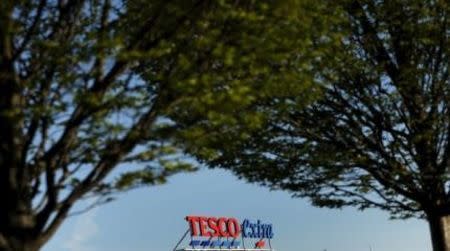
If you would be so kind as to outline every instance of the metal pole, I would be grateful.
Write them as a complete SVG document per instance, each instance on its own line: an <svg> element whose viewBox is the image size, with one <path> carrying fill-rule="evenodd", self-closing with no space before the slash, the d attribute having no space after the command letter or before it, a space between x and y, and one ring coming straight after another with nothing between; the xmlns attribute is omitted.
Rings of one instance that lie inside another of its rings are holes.
<svg viewBox="0 0 450 251"><path fill-rule="evenodd" d="M174 249L172 250L175 251L176 251L178 247L185 238L189 232L190 229L188 228L187 230L179 241L176 245Z"/></svg>

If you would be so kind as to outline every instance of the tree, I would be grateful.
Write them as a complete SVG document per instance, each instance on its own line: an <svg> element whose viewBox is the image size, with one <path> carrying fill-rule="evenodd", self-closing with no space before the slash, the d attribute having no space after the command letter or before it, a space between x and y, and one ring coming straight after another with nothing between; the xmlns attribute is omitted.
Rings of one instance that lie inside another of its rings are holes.
<svg viewBox="0 0 450 251"><path fill-rule="evenodd" d="M390 212L393 218L423 217L429 223L434 251L450 251L450 143L449 14L450 6L448 1L405 1L343 0L339 1L319 1L318 5L303 12L307 16L313 16L312 21L329 20L330 30L339 32L333 36L326 32L319 36L311 36L311 57L303 58L303 51L299 50L299 59L309 66L301 69L303 78L313 80L312 89L322 93L322 97L308 105L301 103L304 96L294 94L256 103L250 108L264 114L261 125L257 130L250 130L240 127L228 128L229 133L223 133L207 140L203 146L189 144L186 148L211 166L230 169L240 177L276 189L288 190L295 197L306 197L311 199L313 206L339 208L346 206L355 206L362 210L368 208L378 208ZM245 140L229 140L237 131L251 132ZM215 127L210 124L204 123L205 131ZM186 129L193 126L185 122ZM204 155L205 150L213 154Z"/></svg>
<svg viewBox="0 0 450 251"><path fill-rule="evenodd" d="M199 113L207 117L209 122L225 125L257 126L260 120L259 113L248 112L235 117L236 112L251 106L261 97L270 97L271 93L253 95L255 88L265 88L275 81L287 81L296 77L296 68L286 66L293 54L291 48L297 50L304 41L297 37L306 26L291 27L287 25L284 4L253 1L221 1L69 0L1 0L0 6L0 251L38 251L54 234L67 217L112 200L116 193L143 186L163 183L166 177L178 172L195 170L192 160L186 157L172 136L177 134L192 138L198 137L202 132L195 128L184 130L171 116L183 117L202 124L196 117ZM87 199L92 203L83 209L76 206ZM280 74L272 76L273 70Z"/></svg>

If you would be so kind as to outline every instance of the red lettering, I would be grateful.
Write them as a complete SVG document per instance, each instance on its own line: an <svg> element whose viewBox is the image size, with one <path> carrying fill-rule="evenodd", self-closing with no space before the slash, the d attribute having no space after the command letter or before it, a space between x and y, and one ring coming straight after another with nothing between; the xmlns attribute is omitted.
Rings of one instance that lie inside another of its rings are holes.
<svg viewBox="0 0 450 251"><path fill-rule="evenodd" d="M207 237L211 236L211 233L207 232L207 224L208 218L206 217L199 217L200 234L202 236Z"/></svg>
<svg viewBox="0 0 450 251"><path fill-rule="evenodd" d="M217 223L217 218L211 217L212 218L208 218L208 225L210 229L214 231L215 232L212 232L210 236L214 237L218 237L219 235L219 229Z"/></svg>
<svg viewBox="0 0 450 251"><path fill-rule="evenodd" d="M240 232L240 227L238 221L234 218L229 218L227 222L227 227L229 236L235 238L237 238L239 236Z"/></svg>
<svg viewBox="0 0 450 251"><path fill-rule="evenodd" d="M221 237L229 237L229 235L227 231L227 223L226 225L227 219L225 218L220 218L219 217L218 222L217 226L218 224L219 233Z"/></svg>
<svg viewBox="0 0 450 251"><path fill-rule="evenodd" d="M196 225L195 223L199 222L199 217L193 216L187 216L186 219L189 223L190 226L191 236L197 236L198 234L197 230Z"/></svg>
<svg viewBox="0 0 450 251"><path fill-rule="evenodd" d="M239 222L234 218L227 218L221 217L221 218L198 216L187 216L186 219L189 222L191 234L192 236L213 237L229 237L236 238L240 235L241 231Z"/></svg>

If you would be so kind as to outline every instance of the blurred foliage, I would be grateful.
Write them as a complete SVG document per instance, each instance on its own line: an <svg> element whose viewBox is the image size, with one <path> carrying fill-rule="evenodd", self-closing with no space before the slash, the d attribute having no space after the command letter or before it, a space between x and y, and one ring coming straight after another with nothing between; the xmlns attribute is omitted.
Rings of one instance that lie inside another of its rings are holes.
<svg viewBox="0 0 450 251"><path fill-rule="evenodd" d="M199 164L189 154L213 160L219 152L212 145L224 147L231 151L264 127L277 112L300 108L320 96L321 90L313 83L316 77L310 62L319 61L325 53L333 53L330 44L339 43L340 33L333 24L340 14L315 1L219 1L75 0L7 1L0 3L0 80L3 84L0 94L0 124L5 133L0 137L0 159L2 188L12 192L5 210L26 212L36 219L32 233L42 233L40 246L51 236L78 201L84 198L99 197L96 203L101 204L111 201L114 194L138 187L165 183L168 176L181 172L195 171ZM321 11L328 12L328 16L316 16ZM20 167L20 175L15 175L16 167Z"/></svg>
<svg viewBox="0 0 450 251"><path fill-rule="evenodd" d="M209 109L194 109L184 116L181 108L174 118L177 125L183 125L187 132L182 131L181 141L188 140L187 150L210 166L230 169L240 177L276 189L288 190L295 196L310 198L313 204L320 207L340 208L344 206L355 206L361 210L374 207L389 211L394 218L420 217L447 214L450 207L449 192L450 134L449 31L449 1L385 1L365 0L359 1L343 0L339 1L294 1L279 5L275 12L271 7L266 20L279 15L283 17L279 23L273 21L253 26L263 28L256 32L253 41L249 30L246 36L251 42L236 42L241 49L240 60L246 60L246 46L258 44L258 51L250 66L238 60L229 68L224 64L228 73L236 66L245 72L227 83L238 83L239 87L217 95L209 94L182 107L189 108L199 102ZM227 117L228 105L237 100L248 100L233 106L234 116ZM251 72L257 72L260 81L253 81ZM215 108L213 100L223 100ZM276 48L273 56L269 48ZM225 52L224 59L231 57Z"/></svg>

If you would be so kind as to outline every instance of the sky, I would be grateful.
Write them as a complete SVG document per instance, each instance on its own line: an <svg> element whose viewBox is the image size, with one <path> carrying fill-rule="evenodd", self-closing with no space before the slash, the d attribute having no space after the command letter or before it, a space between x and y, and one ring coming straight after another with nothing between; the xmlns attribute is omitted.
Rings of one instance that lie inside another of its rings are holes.
<svg viewBox="0 0 450 251"><path fill-rule="evenodd" d="M195 215L236 217L240 220L247 218L273 224L274 238L271 242L273 248L280 251L431 251L427 222L419 220L390 220L387 213L373 209L361 212L351 208L339 210L323 209L312 207L306 199L293 198L285 191L275 191L239 180L230 173L224 170L203 169L195 173L174 175L165 185L138 189L119 196L118 200L67 220L52 240L44 247L42 251L172 251L178 241L189 227L184 217L188 215Z"/></svg>

